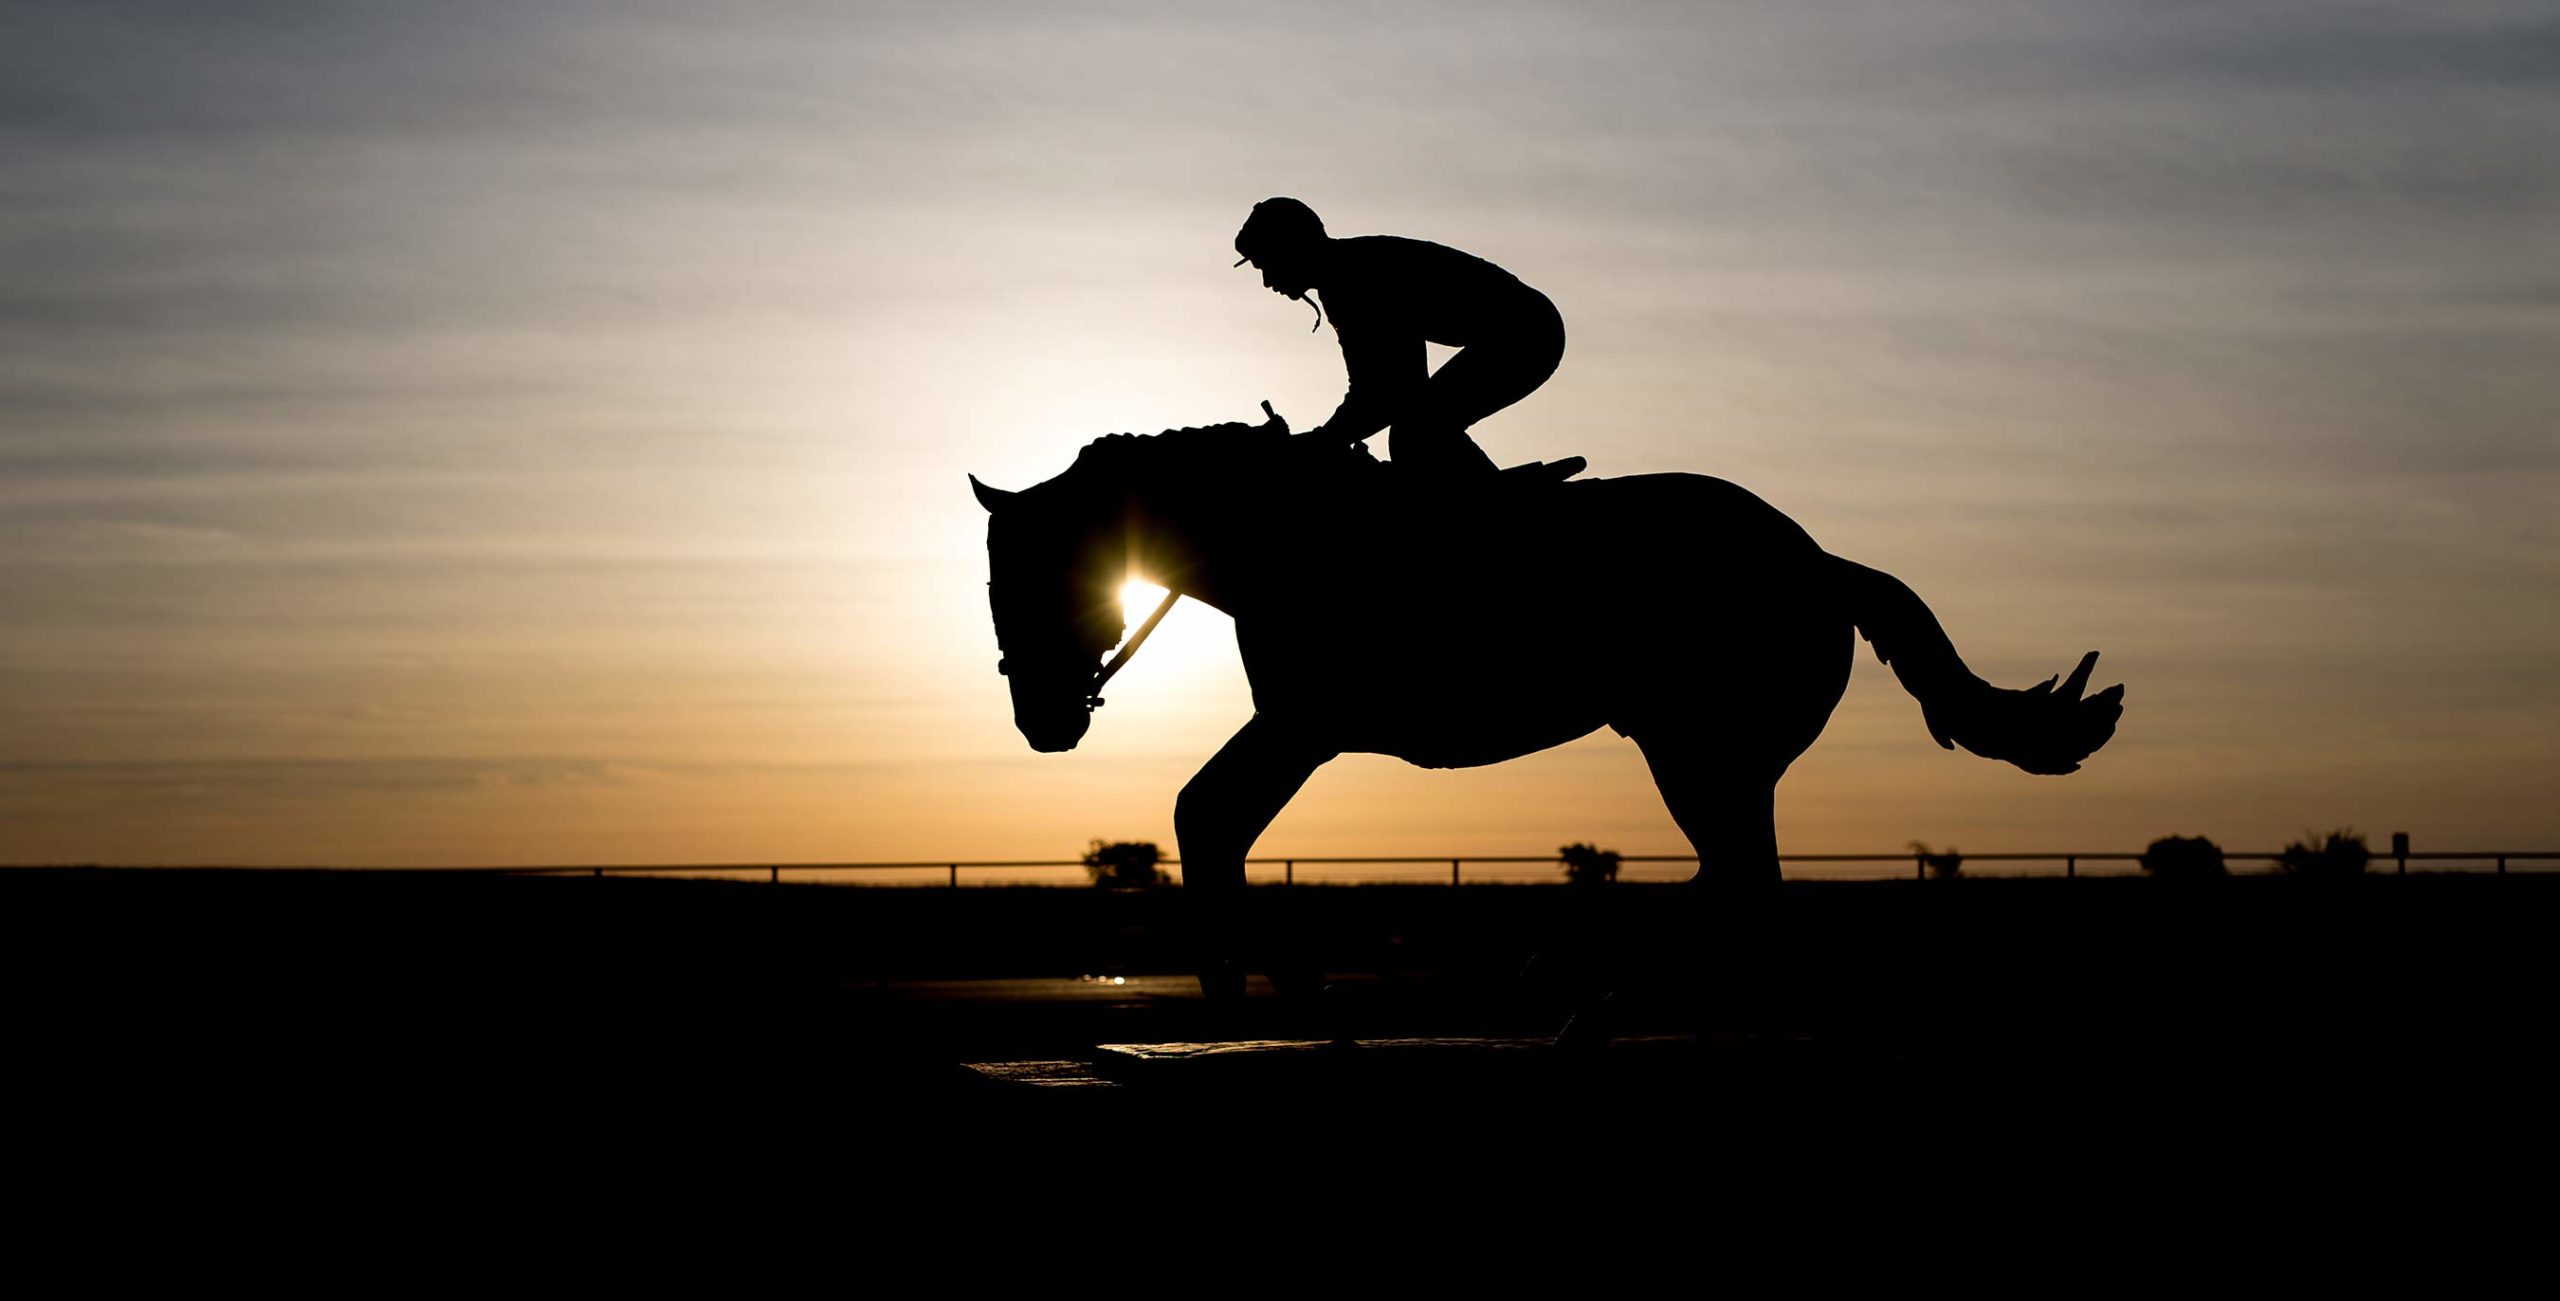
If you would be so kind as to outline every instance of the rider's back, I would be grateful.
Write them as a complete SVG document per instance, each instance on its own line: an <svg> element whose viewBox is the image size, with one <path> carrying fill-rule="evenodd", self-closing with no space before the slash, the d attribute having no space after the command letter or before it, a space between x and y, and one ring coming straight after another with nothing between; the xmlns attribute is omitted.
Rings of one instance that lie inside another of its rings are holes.
<svg viewBox="0 0 2560 1301"><path fill-rule="evenodd" d="M1540 321L1554 310L1544 295L1495 264L1446 246L1423 240L1384 235L1351 237L1333 242L1331 267L1320 289L1326 311L1340 330L1388 329L1413 333L1433 343L1462 348Z"/></svg>

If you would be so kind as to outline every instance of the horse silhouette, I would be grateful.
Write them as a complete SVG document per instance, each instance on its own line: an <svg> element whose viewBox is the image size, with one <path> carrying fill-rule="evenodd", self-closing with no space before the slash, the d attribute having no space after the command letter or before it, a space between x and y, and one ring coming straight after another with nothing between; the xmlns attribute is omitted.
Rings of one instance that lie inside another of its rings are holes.
<svg viewBox="0 0 2560 1301"><path fill-rule="evenodd" d="M1318 767L1345 752L1386 753L1425 767L1472 767L1528 755L1609 726L1638 743L1673 818L1696 850L1699 883L1734 898L1779 881L1773 802L1777 780L1819 734L1847 684L1856 629L1916 699L1934 739L2038 774L2068 773L2110 738L2121 713L2121 685L2082 697L2097 652L2087 654L2059 688L1997 689L1970 672L1922 600L1892 575L1825 553L1798 524L1738 485L1702 475L1659 474L1553 483L1511 474L1462 489L1412 487L1354 443L1293 437L1277 415L1262 425L1233 424L1097 439L1058 477L1013 493L970 480L989 516L990 602L1017 727L1036 751L1071 750L1089 727L1099 660L1123 639L1120 587L1136 576L1232 615L1256 712L1181 791L1174 811L1179 858L1209 946L1202 979L1212 994L1241 990L1244 863L1255 841Z"/></svg>

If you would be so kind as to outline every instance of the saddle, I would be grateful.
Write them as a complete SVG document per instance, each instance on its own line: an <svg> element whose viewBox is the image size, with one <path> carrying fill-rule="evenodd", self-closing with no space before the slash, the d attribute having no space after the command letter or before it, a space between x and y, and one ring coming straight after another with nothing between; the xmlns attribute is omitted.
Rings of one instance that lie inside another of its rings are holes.
<svg viewBox="0 0 2560 1301"><path fill-rule="evenodd" d="M1502 468L1489 478L1464 478L1416 482L1398 472L1395 461L1380 461L1363 443L1351 443L1337 450L1327 449L1325 455L1340 455L1339 470L1348 480L1401 495L1427 496L1435 499L1476 497L1481 489L1509 495L1514 490L1560 484L1587 469L1587 458L1573 455L1553 461L1535 461Z"/></svg>

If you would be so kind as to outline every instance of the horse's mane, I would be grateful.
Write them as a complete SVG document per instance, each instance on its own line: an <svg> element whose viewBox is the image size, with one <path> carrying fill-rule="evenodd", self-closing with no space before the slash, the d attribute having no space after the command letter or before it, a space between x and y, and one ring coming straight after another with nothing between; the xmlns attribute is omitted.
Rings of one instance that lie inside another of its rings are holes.
<svg viewBox="0 0 2560 1301"><path fill-rule="evenodd" d="M1087 444L1078 454L1074 467L1117 468L1138 457L1157 462L1178 461L1185 463L1229 462L1259 454L1275 453L1286 437L1275 429L1239 423L1169 429L1156 434L1117 433L1104 435Z"/></svg>
<svg viewBox="0 0 2560 1301"><path fill-rule="evenodd" d="M1155 434L1115 433L1098 437L1081 449L1069 469L1041 486L1073 490L1127 483L1141 477L1156 483L1217 484L1244 478L1249 482L1266 481L1279 470L1290 448L1289 434L1277 426L1236 423L1169 429Z"/></svg>

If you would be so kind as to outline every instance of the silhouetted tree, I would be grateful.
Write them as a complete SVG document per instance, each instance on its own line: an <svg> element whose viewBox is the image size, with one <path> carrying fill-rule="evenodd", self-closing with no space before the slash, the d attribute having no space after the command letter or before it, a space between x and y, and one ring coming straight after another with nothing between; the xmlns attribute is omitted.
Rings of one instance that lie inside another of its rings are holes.
<svg viewBox="0 0 2560 1301"><path fill-rule="evenodd" d="M2220 878L2229 876L2223 852L2216 843L2205 837L2186 837L2173 835L2152 841L2139 860L2143 871L2154 879L2178 881Z"/></svg>
<svg viewBox="0 0 2560 1301"><path fill-rule="evenodd" d="M1932 850L1925 842L1914 840L1909 843L1909 847L1925 866L1929 876L1938 879L1954 879L1961 875L1962 856L1957 848L1952 846L1942 853Z"/></svg>
<svg viewBox="0 0 2560 1301"><path fill-rule="evenodd" d="M1168 884L1168 878L1158 866L1162 858L1160 847L1153 842L1108 842L1097 839L1091 841L1082 861L1096 886L1107 888L1144 888Z"/></svg>
<svg viewBox="0 0 2560 1301"><path fill-rule="evenodd" d="M1622 858L1617 851L1602 850L1591 844L1578 842L1559 848L1560 860L1569 881L1578 886L1599 886L1615 881Z"/></svg>
<svg viewBox="0 0 2560 1301"><path fill-rule="evenodd" d="M2340 828L2324 834L2306 831L2304 840L2289 843L2277 858L2277 870L2282 874L2320 879L2353 877L2363 874L2372 855L2363 835L2350 828Z"/></svg>

